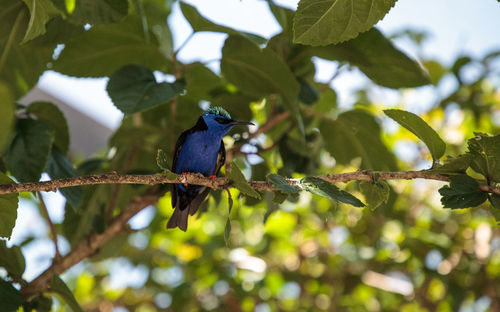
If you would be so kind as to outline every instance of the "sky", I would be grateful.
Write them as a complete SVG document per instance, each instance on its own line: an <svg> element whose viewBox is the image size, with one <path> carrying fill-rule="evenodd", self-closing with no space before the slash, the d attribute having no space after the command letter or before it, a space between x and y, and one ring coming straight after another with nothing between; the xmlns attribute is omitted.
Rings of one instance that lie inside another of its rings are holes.
<svg viewBox="0 0 500 312"><path fill-rule="evenodd" d="M456 56L464 53L479 57L495 50L500 50L500 37L498 33L500 26L500 4L495 0L421 0L417 1L400 0L384 19L378 25L384 34L389 35L408 28L429 32L431 36L424 46L423 54L449 64ZM39 82L39 87L72 104L78 109L113 129L119 126L122 115L112 104L105 91L106 78L96 79L71 78L49 71L42 76ZM196 6L203 15L215 22L241 30L256 33L268 38L279 32L280 28L269 11L265 1L247 0L191 0L186 2ZM179 58L185 62L215 60L220 59L220 51L226 35L209 33L201 33L194 36L180 53ZM40 235L48 231L35 206L27 201L22 201L19 210L19 214L10 245L20 243L27 235ZM54 252L50 239L42 239L23 247L27 260L27 270L25 276L28 280L37 275L47 267ZM358 73L341 75L333 84L340 96L340 107L348 107L352 99L348 95L367 79ZM174 47L180 46L191 33L190 26L181 15L177 4L169 21L174 37ZM44 193L51 216L56 223L62 221L64 212L64 199L57 193ZM335 66L328 62L317 61L317 79L326 81L335 70ZM155 209L149 209L134 221L134 228L146 227ZM414 47L406 40L397 40L396 45L415 57ZM384 88L379 89L380 96L390 102L393 93ZM276 1L284 6L295 9L298 1ZM63 253L69 251L69 245L61 238L60 247ZM213 70L218 71L218 61L209 63ZM414 92L421 92L424 98L429 89L425 87ZM118 280L117 283L127 284L128 280ZM36 228L30 225L37 223Z"/></svg>

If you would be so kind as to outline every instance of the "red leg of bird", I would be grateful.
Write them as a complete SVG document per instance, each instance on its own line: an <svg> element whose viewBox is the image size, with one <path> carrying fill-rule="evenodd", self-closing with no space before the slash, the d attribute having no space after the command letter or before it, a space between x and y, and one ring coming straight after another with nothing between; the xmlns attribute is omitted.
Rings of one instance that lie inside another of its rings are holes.
<svg viewBox="0 0 500 312"><path fill-rule="evenodd" d="M182 173L185 179L187 179L187 176L190 174L187 172L183 172L185 173ZM187 187L188 185L188 183L184 183L184 186Z"/></svg>
<svg viewBox="0 0 500 312"><path fill-rule="evenodd" d="M213 184L215 181L216 176L215 175L211 175L210 178Z"/></svg>

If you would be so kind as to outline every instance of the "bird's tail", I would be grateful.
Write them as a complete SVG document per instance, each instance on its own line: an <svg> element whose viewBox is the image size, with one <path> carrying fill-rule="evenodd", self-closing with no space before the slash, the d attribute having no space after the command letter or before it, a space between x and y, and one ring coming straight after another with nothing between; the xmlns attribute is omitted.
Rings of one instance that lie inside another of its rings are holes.
<svg viewBox="0 0 500 312"><path fill-rule="evenodd" d="M174 211L167 224L167 228L174 228L179 227L184 233L187 229L189 210L186 206L186 208L182 210L178 207L174 209Z"/></svg>

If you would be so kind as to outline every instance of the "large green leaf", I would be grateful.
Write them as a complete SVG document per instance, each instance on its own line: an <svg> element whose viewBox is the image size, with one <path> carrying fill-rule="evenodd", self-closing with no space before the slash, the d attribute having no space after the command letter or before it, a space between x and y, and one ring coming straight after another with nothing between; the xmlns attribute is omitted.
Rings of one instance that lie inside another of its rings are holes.
<svg viewBox="0 0 500 312"><path fill-rule="evenodd" d="M149 109L165 103L179 94L184 89L185 85L184 80L178 80L173 83L161 82L163 83L157 83L152 72L146 68L136 65L127 65L112 74L107 85L106 89L115 106L125 114L131 114Z"/></svg>
<svg viewBox="0 0 500 312"><path fill-rule="evenodd" d="M342 202L357 207L363 207L365 206L361 201L351 194L347 192L340 189L334 185L320 178L314 177L306 177L300 180L300 185L306 190L314 194L322 196L329 199Z"/></svg>
<svg viewBox="0 0 500 312"><path fill-rule="evenodd" d="M30 12L30 18L27 30L24 37L23 42L24 43L28 41L45 33L46 31L46 24L49 20L55 16L62 14L54 5L50 0L23 0L28 7Z"/></svg>
<svg viewBox="0 0 500 312"><path fill-rule="evenodd" d="M54 275L51 282L50 286L50 290L60 295L73 311L74 312L80 312L84 311L82 309L76 300L72 292L68 287L64 281L58 276Z"/></svg>
<svg viewBox="0 0 500 312"><path fill-rule="evenodd" d="M0 154L2 153L4 148L7 143L9 138L12 131L14 120L14 103L10 91L6 85L0 82L0 116L2 116L2 122L0 122Z"/></svg>
<svg viewBox="0 0 500 312"><path fill-rule="evenodd" d="M5 154L4 160L8 169L15 178L22 182L34 182L38 181L47 163L48 157L50 153L53 141L53 133L50 128L41 121L30 119L22 119L18 121L16 128L16 134L11 144Z"/></svg>
<svg viewBox="0 0 500 312"><path fill-rule="evenodd" d="M0 196L0 237L10 238L13 228L14 228L17 216L18 198L18 194L4 194ZM0 185L13 184L14 182L2 172L0 172Z"/></svg>
<svg viewBox="0 0 500 312"><path fill-rule="evenodd" d="M46 125L50 127L54 133L54 144L63 154L67 154L69 146L69 129L64 115L59 108L55 105L51 103L47 102L35 102L28 107L27 112L32 114L36 116L38 120L43 121Z"/></svg>
<svg viewBox="0 0 500 312"><path fill-rule="evenodd" d="M167 61L160 51L153 36L147 43L141 21L136 16L130 16L118 23L106 25L96 25L81 35L69 41L57 60L54 63L54 70L67 75L85 77L94 77L107 76L124 66L130 64L138 64L149 68L152 70L161 70L165 68Z"/></svg>
<svg viewBox="0 0 500 312"><path fill-rule="evenodd" d="M13 246L9 248L4 240L0 240L0 267L2 267L7 271L9 275L17 279L21 279L26 267L26 266L24 257L19 246Z"/></svg>
<svg viewBox="0 0 500 312"><path fill-rule="evenodd" d="M378 181L375 183L368 181L361 181L359 184L360 191L362 192L365 197L365 201L369 209L373 211L380 206L388 202L390 193L390 188L386 181Z"/></svg>
<svg viewBox="0 0 500 312"><path fill-rule="evenodd" d="M229 179L234 186L236 188L242 193L249 196L259 199L261 199L261 195L250 186L246 180L243 174L239 168L234 161L231 164L231 170L229 173Z"/></svg>
<svg viewBox="0 0 500 312"><path fill-rule="evenodd" d="M468 142L469 153L472 157L471 167L477 172L482 174L490 182L500 182L500 135L492 136L481 133L476 133L476 137L469 139Z"/></svg>
<svg viewBox="0 0 500 312"><path fill-rule="evenodd" d="M456 175L454 176L450 176L450 185L441 187L438 192L442 195L441 202L445 208L466 208L478 206L484 202L487 198L488 194L480 191L478 182L469 176L465 175Z"/></svg>
<svg viewBox="0 0 500 312"><path fill-rule="evenodd" d="M356 66L367 76L376 83L383 86L391 88L401 88L422 86L430 83L430 80L426 72L422 69L418 63L410 58L398 49L374 27L369 31L358 36L357 38L341 44L311 48L311 53L325 59L348 62L352 65Z"/></svg>
<svg viewBox="0 0 500 312"><path fill-rule="evenodd" d="M438 161L445 153L446 145L444 141L440 137L435 130L432 129L423 119L416 115L410 112L394 109L389 110L384 110L384 113L389 117L414 134L425 143L429 150L432 156L434 162Z"/></svg>
<svg viewBox="0 0 500 312"><path fill-rule="evenodd" d="M204 65L200 63L193 63L188 66L186 70L184 75L186 82L186 95L195 99L199 100L203 99L207 100L211 99L210 93L216 88L221 88L224 86L221 78Z"/></svg>
<svg viewBox="0 0 500 312"><path fill-rule="evenodd" d="M2 305L2 311L9 312L18 311L18 309L21 305L23 301L23 298L20 292L11 284L0 278L0 302Z"/></svg>
<svg viewBox="0 0 500 312"><path fill-rule="evenodd" d="M75 171L70 163L64 154L59 151L57 147L53 147L51 154L49 157L46 170L49 175L52 179L58 179L75 177L76 175ZM61 188L60 192L64 195L71 207L75 208L79 207L83 199L83 191L81 186L73 186L75 187Z"/></svg>
<svg viewBox="0 0 500 312"><path fill-rule="evenodd" d="M265 39L257 35L245 32L241 32L225 26L219 25L210 21L201 15L196 8L183 2L180 2L180 6L183 14L191 26L194 32L208 31L213 32L218 32L225 33L229 35L239 35L243 36L257 44L262 44L266 42Z"/></svg>
<svg viewBox="0 0 500 312"><path fill-rule="evenodd" d="M366 0L362 1L344 0L325 0L321 1L313 0L301 0L298 5L294 21L294 43L297 43L316 46L334 44L354 38L360 33L368 30L381 19L394 5L397 0Z"/></svg>
<svg viewBox="0 0 500 312"><path fill-rule="evenodd" d="M464 174L471 164L473 158L471 154L464 154L454 157L447 156L443 165L436 165L429 173L452 174Z"/></svg>
<svg viewBox="0 0 500 312"><path fill-rule="evenodd" d="M353 159L357 157L361 157L361 169L384 170L397 170L396 162L393 154L389 151L382 141L380 135L380 127L373 116L364 111L357 109L340 114L336 120L324 119L320 125L320 129L327 151L335 158L338 163L346 165Z"/></svg>
<svg viewBox="0 0 500 312"><path fill-rule="evenodd" d="M128 12L128 0L77 0L73 11L70 15L70 22L82 25L89 24L93 25L116 22L120 20L126 16Z"/></svg>

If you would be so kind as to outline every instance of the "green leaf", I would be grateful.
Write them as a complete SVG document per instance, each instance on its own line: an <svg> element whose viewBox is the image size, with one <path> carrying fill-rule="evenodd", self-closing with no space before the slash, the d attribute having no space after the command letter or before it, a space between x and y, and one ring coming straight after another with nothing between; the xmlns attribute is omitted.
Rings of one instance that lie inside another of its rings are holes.
<svg viewBox="0 0 500 312"><path fill-rule="evenodd" d="M291 185L281 176L276 174L268 174L267 179L273 183L273 188L281 191L281 193L286 194L297 193L301 191L302 190L298 187L293 185Z"/></svg>
<svg viewBox="0 0 500 312"><path fill-rule="evenodd" d="M211 99L210 93L217 88L221 88L225 85L222 82L221 78L204 65L200 63L193 63L187 66L184 77L186 81L186 91L187 96L197 99Z"/></svg>
<svg viewBox="0 0 500 312"><path fill-rule="evenodd" d="M294 11L276 4L272 1L268 1L268 5L277 22L279 23L282 28L283 32L288 34L292 32L293 24L293 20L295 13Z"/></svg>
<svg viewBox="0 0 500 312"><path fill-rule="evenodd" d="M8 273L12 277L18 279L22 278L26 266L24 257L19 246L13 246L9 248L4 240L0 240L0 267L3 267Z"/></svg>
<svg viewBox="0 0 500 312"><path fill-rule="evenodd" d="M390 192L390 188L388 184L384 181L378 181L374 183L367 181L361 181L359 184L360 190L365 197L365 201L369 210L373 211L380 206L387 203L389 199Z"/></svg>
<svg viewBox="0 0 500 312"><path fill-rule="evenodd" d="M497 223L497 225L500 224L500 195L496 194L491 194L488 198L491 204L489 207L489 210L492 215L495 219Z"/></svg>
<svg viewBox="0 0 500 312"><path fill-rule="evenodd" d="M423 62L424 67L426 68L429 73L429 77L433 85L438 85L438 84L447 72L446 68L440 63L438 61L432 60L428 60Z"/></svg>
<svg viewBox="0 0 500 312"><path fill-rule="evenodd" d="M479 189L479 185L477 181L469 176L465 175L456 175L454 176L450 176L450 185L441 187L438 192L442 195L441 202L445 208L465 208L478 206L484 202L487 198L487 193L481 192Z"/></svg>
<svg viewBox="0 0 500 312"><path fill-rule="evenodd" d="M48 21L55 16L59 15L61 13L53 4L50 0L23 0L29 9L30 13L30 18L28 26L22 43L26 43L26 42L35 38L45 33L47 28L45 26Z"/></svg>
<svg viewBox="0 0 500 312"><path fill-rule="evenodd" d="M4 157L5 162L8 169L15 178L22 182L33 182L38 181L47 163L53 141L53 132L41 121L30 119L22 119L17 122L16 130L17 132Z"/></svg>
<svg viewBox="0 0 500 312"><path fill-rule="evenodd" d="M217 32L225 33L229 35L238 35L243 36L257 44L264 44L266 41L266 39L254 34L238 31L228 27L216 24L210 21L201 15L196 8L184 2L180 2L181 9L184 16L191 26L194 32L200 32L204 31Z"/></svg>
<svg viewBox="0 0 500 312"><path fill-rule="evenodd" d="M280 191L276 191L275 193L274 191L274 195L272 201L272 202L277 204L281 204L288 198L288 194L286 194Z"/></svg>
<svg viewBox="0 0 500 312"><path fill-rule="evenodd" d="M13 126L14 122L14 104L12 96L8 87L4 84L0 82L0 116L2 116L2 122L0 122L0 155L1 155L8 140L12 131Z"/></svg>
<svg viewBox="0 0 500 312"><path fill-rule="evenodd" d="M9 283L4 280L0 278L0 301L2 304L2 310L8 312L17 311L20 306L21 306L23 302L23 298L20 292Z"/></svg>
<svg viewBox="0 0 500 312"><path fill-rule="evenodd" d="M380 135L380 127L373 116L362 110L357 109L340 114L335 121L324 119L321 123L319 128L325 142L325 147L338 163L348 165L353 158L361 157L361 169L380 170L397 170L396 162L393 154L389 152L387 148L382 141Z"/></svg>
<svg viewBox="0 0 500 312"><path fill-rule="evenodd" d="M462 154L454 158L449 156L445 159L444 164L440 166L439 165L429 171L430 173L451 174L464 174L471 164L472 158L473 158L471 154Z"/></svg>
<svg viewBox="0 0 500 312"><path fill-rule="evenodd" d="M54 70L67 75L81 77L98 77L107 76L124 66L130 64L135 64L144 66L153 70L165 70L167 61L158 48L154 40L147 41L144 36L144 32L141 21L136 16L129 16L118 23L106 25L96 25L81 35L74 38L68 42L57 60L54 61Z"/></svg>
<svg viewBox="0 0 500 312"><path fill-rule="evenodd" d="M115 106L125 114L131 114L146 110L165 103L179 94L185 88L185 83L182 79L172 83L163 82L157 83L153 74L149 69L136 65L127 65L112 74L107 85L106 89Z"/></svg>
<svg viewBox="0 0 500 312"><path fill-rule="evenodd" d="M476 137L468 140L469 153L472 157L471 167L477 172L481 174L490 182L500 182L500 135L492 136L481 133L475 133Z"/></svg>
<svg viewBox="0 0 500 312"><path fill-rule="evenodd" d="M296 107L297 98L299 93L300 86L292 73L286 64L270 48L260 49L258 46L242 37L230 37L226 40L222 51L221 70L225 78L236 86L243 92L253 96L266 96L272 93L278 93L282 95L289 106Z"/></svg>
<svg viewBox="0 0 500 312"><path fill-rule="evenodd" d="M354 38L360 33L368 30L380 20L394 5L397 0L371 0L363 1L341 0L326 0L322 1L312 0L301 0L298 5L294 21L294 43L317 46L322 45L334 44Z"/></svg>
<svg viewBox="0 0 500 312"><path fill-rule="evenodd" d="M365 206L361 201L351 194L347 192L340 189L334 185L320 178L314 177L306 177L300 180L300 185L306 190L314 194L333 200L342 202L357 207L363 207Z"/></svg>
<svg viewBox="0 0 500 312"><path fill-rule="evenodd" d="M330 112L337 107L337 95L336 93L333 89L329 88L327 90L322 93L318 101L312 108L315 111L321 113L326 113Z"/></svg>
<svg viewBox="0 0 500 312"><path fill-rule="evenodd" d="M11 234L16 222L17 216L18 198L18 194L2 194L0 197L0 237L10 238ZM5 173L0 172L0 185L13 184L16 183L4 174Z"/></svg>
<svg viewBox="0 0 500 312"><path fill-rule="evenodd" d="M54 275L51 282L50 286L50 290L60 295L64 300L70 307L74 312L83 312L82 308L80 306L76 300L72 292L67 286L65 282L58 276Z"/></svg>
<svg viewBox="0 0 500 312"><path fill-rule="evenodd" d="M82 25L89 24L94 25L117 22L127 15L129 6L127 0L76 0L74 9L70 16L70 21L73 23Z"/></svg>
<svg viewBox="0 0 500 312"><path fill-rule="evenodd" d="M246 180L243 174L239 168L233 160L231 163L231 170L229 173L229 178L232 184L242 193L249 196L256 198L260 200L261 199L261 195L256 191L252 188L250 186Z"/></svg>
<svg viewBox="0 0 500 312"><path fill-rule="evenodd" d="M433 158L434 162L438 161L445 153L446 145L444 141L440 137L435 130L432 129L423 119L416 115L412 113L402 110L393 109L389 110L384 110L384 113L389 117L414 134L425 143L429 150Z"/></svg>
<svg viewBox="0 0 500 312"><path fill-rule="evenodd" d="M416 87L429 84L430 80L426 72L421 68L419 64L394 46L378 29L374 28L369 31L360 35L355 39L346 42L341 44L311 48L312 54L325 59L339 61L344 61L356 66L368 77L374 82L382 86L393 88L401 88Z"/></svg>
<svg viewBox="0 0 500 312"><path fill-rule="evenodd" d="M158 167L163 170L168 170L168 162L166 153L161 149L158 149L157 151L156 162Z"/></svg>
<svg viewBox="0 0 500 312"><path fill-rule="evenodd" d="M69 129L64 115L59 108L55 105L51 103L47 102L34 102L28 107L27 112L36 116L38 120L43 121L46 125L50 127L54 133L54 144L63 154L67 154L69 146Z"/></svg>
<svg viewBox="0 0 500 312"><path fill-rule="evenodd" d="M72 165L63 153L60 152L57 147L53 147L51 154L49 157L47 165L47 172L52 179L59 179L75 177L76 175L75 171ZM83 198L83 190L81 186L75 186L73 187L62 188L58 190L64 195L71 207L75 209L81 205Z"/></svg>
<svg viewBox="0 0 500 312"><path fill-rule="evenodd" d="M229 194L228 196L228 217L225 226L224 235L224 239L227 247L228 245L229 247L229 238L231 230L231 225L230 216L233 205L233 200L231 196Z"/></svg>

